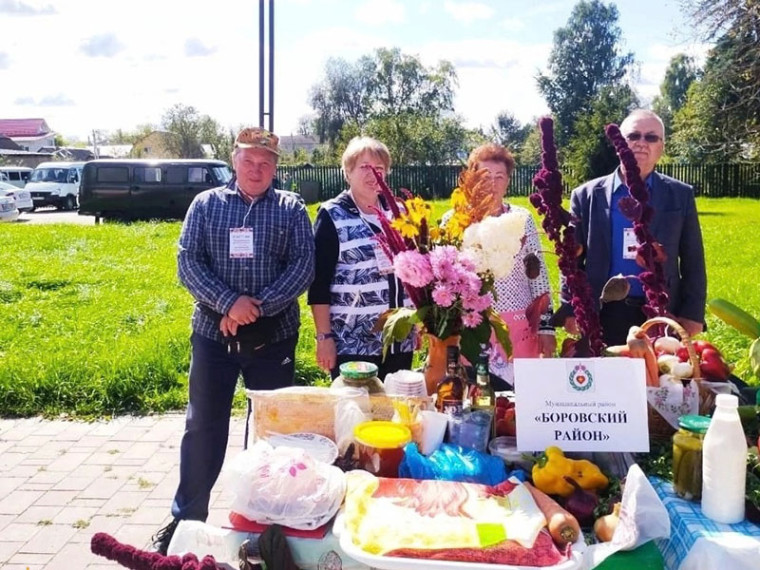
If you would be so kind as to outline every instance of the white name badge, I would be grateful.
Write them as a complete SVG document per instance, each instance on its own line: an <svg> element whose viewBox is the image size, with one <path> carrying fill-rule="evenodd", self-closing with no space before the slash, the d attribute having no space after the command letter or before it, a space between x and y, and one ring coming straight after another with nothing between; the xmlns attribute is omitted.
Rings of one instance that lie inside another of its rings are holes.
<svg viewBox="0 0 760 570"><path fill-rule="evenodd" d="M393 272L393 266L392 262L385 252L379 244L373 244L374 253L376 259L379 272L382 275L387 275Z"/></svg>
<svg viewBox="0 0 760 570"><path fill-rule="evenodd" d="M540 451L549 446L557 446L566 451L649 452L646 384L644 358L606 357L600 358L572 359L568 358L514 359L517 433L517 448L521 451Z"/></svg>
<svg viewBox="0 0 760 570"><path fill-rule="evenodd" d="M229 258L253 258L253 232L251 228L231 228L229 236Z"/></svg>
<svg viewBox="0 0 760 570"><path fill-rule="evenodd" d="M633 228L625 228L623 231L623 259L635 260L639 245L634 232Z"/></svg>

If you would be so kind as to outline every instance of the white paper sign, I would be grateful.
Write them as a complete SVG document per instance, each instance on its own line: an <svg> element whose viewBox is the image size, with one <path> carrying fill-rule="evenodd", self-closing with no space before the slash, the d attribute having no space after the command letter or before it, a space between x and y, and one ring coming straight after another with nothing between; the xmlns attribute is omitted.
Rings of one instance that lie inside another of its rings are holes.
<svg viewBox="0 0 760 570"><path fill-rule="evenodd" d="M566 451L649 452L645 368L643 359L620 357L573 359L555 358L514 360L517 433L517 448L522 451L543 451L546 447L554 445Z"/></svg>

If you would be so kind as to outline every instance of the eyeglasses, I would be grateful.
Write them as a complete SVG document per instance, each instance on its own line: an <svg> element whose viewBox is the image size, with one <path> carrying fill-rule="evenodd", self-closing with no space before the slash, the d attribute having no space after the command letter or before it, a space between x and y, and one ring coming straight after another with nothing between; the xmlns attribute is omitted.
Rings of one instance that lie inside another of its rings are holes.
<svg viewBox="0 0 760 570"><path fill-rule="evenodd" d="M630 142L635 142L640 140L643 138L648 143L658 143L663 138L653 133L647 133L643 135L638 132L632 132L624 136Z"/></svg>

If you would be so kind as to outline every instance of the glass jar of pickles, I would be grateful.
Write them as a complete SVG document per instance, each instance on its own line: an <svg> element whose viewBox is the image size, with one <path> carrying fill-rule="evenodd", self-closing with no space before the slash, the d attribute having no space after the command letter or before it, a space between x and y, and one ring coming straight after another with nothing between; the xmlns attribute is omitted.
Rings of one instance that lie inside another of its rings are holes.
<svg viewBox="0 0 760 570"><path fill-rule="evenodd" d="M702 491L702 449L704 436L710 423L710 417L695 415L686 415L679 418L679 429L673 436L673 463L672 467L674 492L683 498L689 500L700 500Z"/></svg>

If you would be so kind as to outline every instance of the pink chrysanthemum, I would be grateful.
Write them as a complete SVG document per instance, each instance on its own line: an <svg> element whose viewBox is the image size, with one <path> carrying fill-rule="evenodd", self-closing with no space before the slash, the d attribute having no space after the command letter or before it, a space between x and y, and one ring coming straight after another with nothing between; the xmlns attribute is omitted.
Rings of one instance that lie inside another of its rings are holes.
<svg viewBox="0 0 760 570"><path fill-rule="evenodd" d="M440 283L433 288L432 297L435 303L442 307L450 307L453 303L455 299L455 295L447 283Z"/></svg>
<svg viewBox="0 0 760 570"><path fill-rule="evenodd" d="M415 287L426 287L433 279L433 273L430 261L429 256L421 253L416 250L408 250L398 253L394 258L393 263L396 276L403 282Z"/></svg>
<svg viewBox="0 0 760 570"><path fill-rule="evenodd" d="M447 245L435 247L430 251L430 262L435 278L442 281L453 281L455 278L455 265L458 260L458 252L456 247Z"/></svg>
<svg viewBox="0 0 760 570"><path fill-rule="evenodd" d="M462 316L462 322L465 327L469 328L473 328L477 327L481 323L483 319L482 315L478 312L474 311L465 311Z"/></svg>

